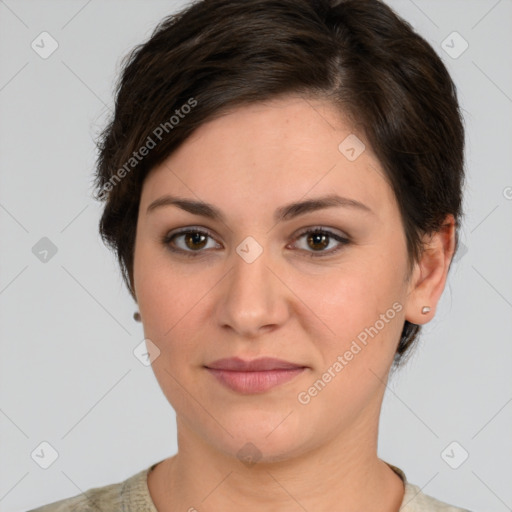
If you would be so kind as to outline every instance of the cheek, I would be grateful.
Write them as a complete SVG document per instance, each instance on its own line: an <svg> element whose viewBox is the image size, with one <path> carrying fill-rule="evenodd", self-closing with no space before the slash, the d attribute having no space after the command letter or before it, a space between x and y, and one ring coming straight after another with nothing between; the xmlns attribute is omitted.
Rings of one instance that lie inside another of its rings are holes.
<svg viewBox="0 0 512 512"><path fill-rule="evenodd" d="M401 284L403 280L402 264L394 259L387 265L380 259L378 263L366 258L340 267L312 281L298 278L296 283L303 283L295 288L299 296L304 297L305 301L333 332L335 338L345 339L355 335L366 327L374 324L384 312L392 308L394 303L401 301L403 296L403 288ZM397 315L391 314L393 318Z"/></svg>
<svg viewBox="0 0 512 512"><path fill-rule="evenodd" d="M359 269L351 268L349 272L332 273L322 289L309 289L309 304L316 304L316 312L328 328L324 330L325 335L315 340L316 349L321 355L321 363L302 388L297 398L303 409L312 415L337 417L339 422L346 422L350 418L355 419L364 405L369 403L384 391L383 382L393 360L403 323L403 316L399 283L402 276L398 272L380 273L381 267L375 266L376 272L362 264ZM307 293L305 288L301 293Z"/></svg>
<svg viewBox="0 0 512 512"><path fill-rule="evenodd" d="M138 304L145 326L156 336L161 337L184 315L193 297L193 286L187 286L188 276L181 271L183 267L179 269L173 267L165 252L148 241L141 240L136 246L134 258L134 278Z"/></svg>
<svg viewBox="0 0 512 512"><path fill-rule="evenodd" d="M326 326L321 337L316 340L317 349L321 354L321 364L311 381L312 385L320 377L318 386L324 396L317 404L333 401L343 404L365 402L381 385L378 377L383 378L392 363L403 325L403 283L406 259L400 250L384 249L380 246L373 251L361 251L361 257L347 258L346 262L319 279L307 283L298 279L303 284L297 292L322 320ZM325 381L329 390L324 394L322 386ZM399 242L395 247L401 247Z"/></svg>
<svg viewBox="0 0 512 512"><path fill-rule="evenodd" d="M201 357L204 350L204 333L212 329L214 325L205 325L213 321L205 311L205 306L208 302L207 291L213 289L218 280L215 275L207 269L199 273L194 265L173 264L168 255L149 244L142 244L136 249L134 266L135 270L135 282L139 309L143 318L144 334L160 349L160 356L152 364L159 381L163 377L167 382L169 375L163 372L163 366L177 377L183 373L188 365L201 364Z"/></svg>
<svg viewBox="0 0 512 512"><path fill-rule="evenodd" d="M201 353L201 346L195 341L198 337L192 326L199 324L194 316L197 312L198 301L205 290L199 289L197 280L176 268L153 248L145 247L141 245L137 248L134 265L136 289L139 309L143 319L144 337L150 340L158 347L159 355L152 361L152 369L162 391L175 410L181 412L186 411L190 408L189 397L186 390L190 387L188 372L190 366L199 361L198 357Z"/></svg>

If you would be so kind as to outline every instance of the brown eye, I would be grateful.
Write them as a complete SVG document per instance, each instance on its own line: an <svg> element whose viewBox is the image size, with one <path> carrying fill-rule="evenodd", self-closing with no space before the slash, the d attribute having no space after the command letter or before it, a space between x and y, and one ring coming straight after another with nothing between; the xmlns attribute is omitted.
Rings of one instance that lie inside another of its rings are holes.
<svg viewBox="0 0 512 512"><path fill-rule="evenodd" d="M304 231L295 239L296 242L305 239L305 244L297 244L301 250L305 251L312 257L316 257L329 256L337 252L345 245L350 243L349 239L328 230L317 228L311 229Z"/></svg>
<svg viewBox="0 0 512 512"><path fill-rule="evenodd" d="M318 250L325 249L329 244L329 237L322 233L311 233L307 238L307 242L312 249Z"/></svg>
<svg viewBox="0 0 512 512"><path fill-rule="evenodd" d="M207 235L197 232L190 232L183 235L185 243L187 247L193 250L202 249L206 245Z"/></svg>
<svg viewBox="0 0 512 512"><path fill-rule="evenodd" d="M202 230L189 228L176 232L172 232L163 237L162 241L164 246L174 252L186 254L188 256L197 256L207 251L202 249L218 248L219 246L208 232Z"/></svg>

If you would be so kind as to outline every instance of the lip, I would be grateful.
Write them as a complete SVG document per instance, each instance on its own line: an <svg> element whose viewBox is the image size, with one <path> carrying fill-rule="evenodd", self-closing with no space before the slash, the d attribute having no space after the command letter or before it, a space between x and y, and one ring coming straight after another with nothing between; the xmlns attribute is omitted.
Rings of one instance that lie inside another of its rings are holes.
<svg viewBox="0 0 512 512"><path fill-rule="evenodd" d="M289 362L284 360L268 357L258 358L250 361L246 361L237 357L229 358L220 359L206 365L205 366L210 369L224 370L244 372L257 372L273 370L291 370L300 368L304 368L304 365Z"/></svg>
<svg viewBox="0 0 512 512"><path fill-rule="evenodd" d="M204 366L219 382L235 392L246 394L262 393L291 380L306 370L305 366L278 359L265 357L249 361L245 361L239 358L231 358L221 359Z"/></svg>

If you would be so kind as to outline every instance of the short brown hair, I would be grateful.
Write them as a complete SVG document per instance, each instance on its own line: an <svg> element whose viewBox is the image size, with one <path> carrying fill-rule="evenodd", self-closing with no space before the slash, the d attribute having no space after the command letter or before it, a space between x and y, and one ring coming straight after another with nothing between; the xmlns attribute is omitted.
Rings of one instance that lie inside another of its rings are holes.
<svg viewBox="0 0 512 512"><path fill-rule="evenodd" d="M430 45L384 3L376 0L200 0L161 21L147 42L136 47L126 56L116 91L115 113L97 140L99 153L95 177L96 199L106 201L99 226L102 238L117 254L123 277L133 297L133 260L138 209L143 182L149 171L164 160L202 124L236 107L291 94L328 99L359 124L382 166L397 198L406 237L410 267L421 255L421 235L439 230L446 215L453 214L456 221L456 247L462 209L464 131L455 86L442 62ZM420 327L405 320L395 359L396 366L419 333Z"/></svg>

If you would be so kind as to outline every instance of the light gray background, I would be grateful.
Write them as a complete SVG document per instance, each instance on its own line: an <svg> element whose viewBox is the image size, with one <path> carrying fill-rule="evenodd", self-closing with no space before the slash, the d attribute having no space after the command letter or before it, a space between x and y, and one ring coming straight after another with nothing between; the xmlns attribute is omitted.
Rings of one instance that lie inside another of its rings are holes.
<svg viewBox="0 0 512 512"><path fill-rule="evenodd" d="M146 39L160 19L184 5L183 1L28 1L0 0L0 221L1 231L0 300L1 315L0 402L0 510L18 512L123 479L176 452L175 418L151 371L137 360L131 351L143 340L142 327L131 319L135 307L123 284L113 256L102 244L96 231L101 208L90 196L95 153L93 138L104 125L112 105L114 81L122 58L132 47ZM395 0L388 2L432 44L447 65L457 85L467 125L467 158L466 217L461 237L467 252L454 264L436 317L424 330L421 343L407 367L391 379L383 408L380 436L380 457L404 469L409 479L429 494L475 511L502 512L512 509L512 342L512 229L512 64L512 2L491 0L427 1ZM60 46L48 59L42 59L30 46L42 31L48 31ZM51 444L60 456L46 471L30 457L43 440ZM457 470L449 467L440 454L454 440L470 455ZM455 30L469 43L469 48L455 60L440 45ZM31 251L42 237L48 237L59 250L44 264Z"/></svg>

